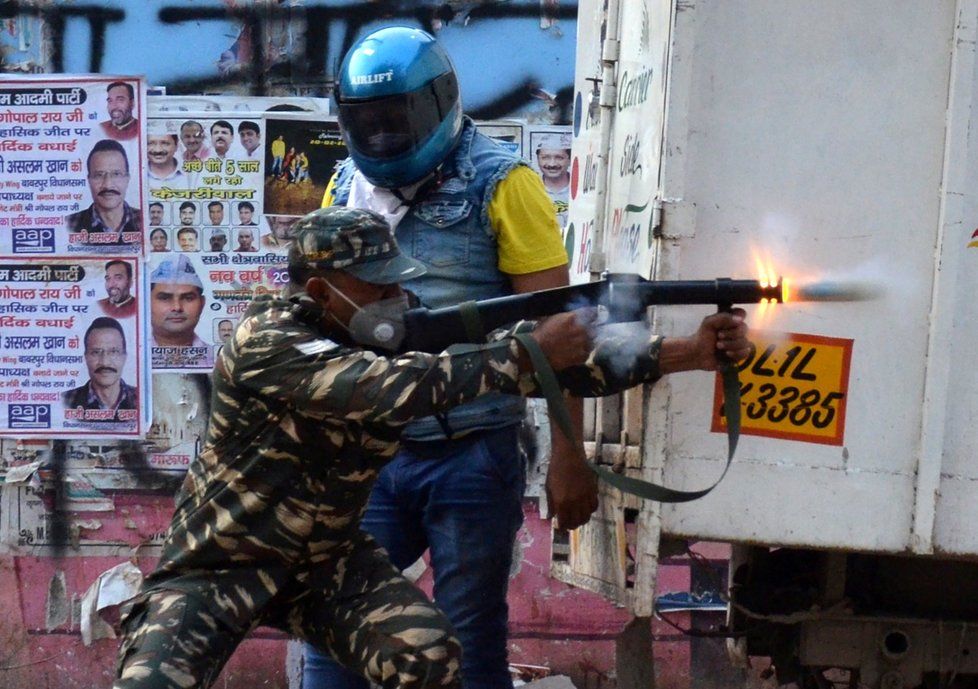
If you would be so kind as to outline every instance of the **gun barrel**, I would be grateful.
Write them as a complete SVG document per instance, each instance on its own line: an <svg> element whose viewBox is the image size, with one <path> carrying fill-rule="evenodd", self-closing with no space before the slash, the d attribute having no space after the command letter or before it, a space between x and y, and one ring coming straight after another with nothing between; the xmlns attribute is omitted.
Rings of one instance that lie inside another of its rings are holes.
<svg viewBox="0 0 978 689"><path fill-rule="evenodd" d="M758 303L765 300L782 301L781 281L774 285L766 285L757 280L735 280L727 278L719 278L714 280L685 281L614 281L609 284L609 308L615 320L634 320L630 316L641 316L647 306L658 305L678 305L711 304L728 307L734 304Z"/></svg>

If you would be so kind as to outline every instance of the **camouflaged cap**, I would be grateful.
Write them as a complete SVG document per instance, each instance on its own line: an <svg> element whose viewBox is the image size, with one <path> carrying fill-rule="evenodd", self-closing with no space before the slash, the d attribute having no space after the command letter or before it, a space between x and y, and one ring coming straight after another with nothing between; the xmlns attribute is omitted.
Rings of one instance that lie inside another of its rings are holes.
<svg viewBox="0 0 978 689"><path fill-rule="evenodd" d="M387 221L379 214L367 210L333 206L314 211L299 219L293 229L296 238L289 251L289 268L314 268L324 270L343 270L364 281L376 284L396 283L422 275L427 271L423 264L401 253Z"/></svg>

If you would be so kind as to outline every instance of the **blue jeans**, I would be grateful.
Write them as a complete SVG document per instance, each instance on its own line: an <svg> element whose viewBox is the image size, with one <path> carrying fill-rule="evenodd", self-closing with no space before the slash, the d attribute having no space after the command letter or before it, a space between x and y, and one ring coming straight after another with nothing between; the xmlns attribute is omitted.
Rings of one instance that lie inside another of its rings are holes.
<svg viewBox="0 0 978 689"><path fill-rule="evenodd" d="M508 607L506 597L515 536L522 523L522 497L526 480L517 442L518 425L476 433L454 441L405 443L395 458L381 472L371 494L362 526L388 551L391 561L399 570L411 566L428 548L434 576L434 597L436 605L447 614L462 645L462 682L464 689L512 689L507 662ZM367 689L366 680L340 666L330 656L308 645L305 649L303 689Z"/></svg>

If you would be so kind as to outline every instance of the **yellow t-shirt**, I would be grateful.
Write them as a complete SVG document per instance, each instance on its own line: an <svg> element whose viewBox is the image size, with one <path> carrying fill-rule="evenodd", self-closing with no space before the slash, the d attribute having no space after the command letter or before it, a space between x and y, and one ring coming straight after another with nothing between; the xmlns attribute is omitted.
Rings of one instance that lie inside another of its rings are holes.
<svg viewBox="0 0 978 689"><path fill-rule="evenodd" d="M539 175L526 166L516 166L498 184L489 206L489 217L491 226L496 235L498 247L498 269L505 274L520 275L532 273L568 264L568 258L563 244L552 201L547 194ZM334 204L334 187L336 180L335 173L327 185L322 202L322 208Z"/></svg>

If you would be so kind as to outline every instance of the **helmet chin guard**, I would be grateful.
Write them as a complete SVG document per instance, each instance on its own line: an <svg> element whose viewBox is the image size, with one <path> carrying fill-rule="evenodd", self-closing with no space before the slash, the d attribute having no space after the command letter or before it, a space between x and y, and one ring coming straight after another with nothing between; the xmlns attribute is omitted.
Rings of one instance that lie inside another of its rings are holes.
<svg viewBox="0 0 978 689"><path fill-rule="evenodd" d="M432 36L421 30L405 27L391 27L371 33L353 46L342 61L336 91L338 116L350 154L358 169L373 184L387 188L403 187L418 182L433 172L446 158L459 140L463 119L456 72L448 55Z"/></svg>

